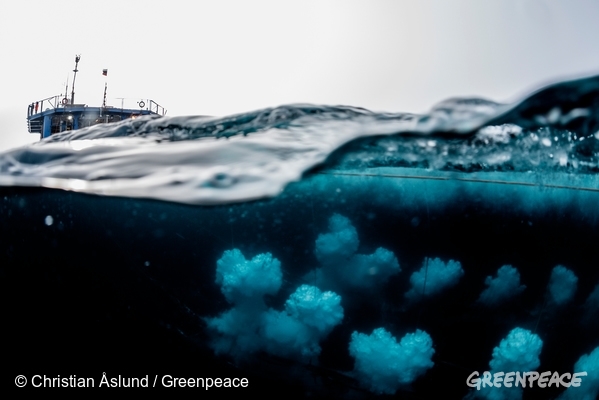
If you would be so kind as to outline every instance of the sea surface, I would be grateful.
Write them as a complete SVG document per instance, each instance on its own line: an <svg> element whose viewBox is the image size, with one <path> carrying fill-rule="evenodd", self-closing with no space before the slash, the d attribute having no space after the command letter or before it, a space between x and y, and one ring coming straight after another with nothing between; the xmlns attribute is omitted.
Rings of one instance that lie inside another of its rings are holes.
<svg viewBox="0 0 599 400"><path fill-rule="evenodd" d="M460 398L595 399L599 390L599 105L599 75L551 84L510 105L477 98L454 98L436 104L428 114L378 113L357 107L296 104L223 117L147 117L57 134L34 144L0 153L0 287L3 322L3 390L17 390L15 378L22 374L28 381L21 391L78 390L85 396L87 389L33 388L34 375L76 379L56 382L61 387L80 378L93 378L97 388L104 374L124 386L156 380L156 388L128 388L134 395L138 390L186 391L197 396L258 393L303 398L369 398L388 395L403 399ZM588 372L579 388L552 387L477 389L466 384L474 371L513 371ZM164 376L187 378L248 378L248 388L165 388Z"/></svg>

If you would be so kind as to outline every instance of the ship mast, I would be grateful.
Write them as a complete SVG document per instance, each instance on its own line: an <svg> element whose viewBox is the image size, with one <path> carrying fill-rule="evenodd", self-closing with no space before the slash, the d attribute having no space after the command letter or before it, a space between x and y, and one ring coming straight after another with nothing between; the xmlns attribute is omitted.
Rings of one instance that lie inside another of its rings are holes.
<svg viewBox="0 0 599 400"><path fill-rule="evenodd" d="M103 103L102 107L105 108L106 108L106 96L107 88L107 84L105 81L104 95L103 99Z"/></svg>
<svg viewBox="0 0 599 400"><path fill-rule="evenodd" d="M75 58L75 69L73 70L74 74L73 84L72 85L71 100L71 104L74 104L74 100L75 92L74 90L76 75L78 71L77 67L80 59L80 55L76 55Z"/></svg>

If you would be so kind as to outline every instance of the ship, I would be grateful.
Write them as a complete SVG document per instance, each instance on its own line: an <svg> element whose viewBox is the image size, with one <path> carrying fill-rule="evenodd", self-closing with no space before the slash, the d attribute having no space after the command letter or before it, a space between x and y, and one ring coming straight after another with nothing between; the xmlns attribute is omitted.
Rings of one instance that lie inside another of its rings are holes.
<svg viewBox="0 0 599 400"><path fill-rule="evenodd" d="M40 140L57 133L79 129L99 124L110 123L131 119L146 115L157 115L162 116L166 115L167 110L152 99L142 99L135 102L137 107L125 106L125 98L121 98L121 107L106 106L106 99L107 83L104 87L104 99L101 106L88 106L87 104L75 102L75 81L81 56L76 54L73 79L70 96L68 96L68 82L65 89L65 93L35 101L28 105L27 116L27 124L29 133L40 135ZM107 70L103 69L102 74L107 77Z"/></svg>

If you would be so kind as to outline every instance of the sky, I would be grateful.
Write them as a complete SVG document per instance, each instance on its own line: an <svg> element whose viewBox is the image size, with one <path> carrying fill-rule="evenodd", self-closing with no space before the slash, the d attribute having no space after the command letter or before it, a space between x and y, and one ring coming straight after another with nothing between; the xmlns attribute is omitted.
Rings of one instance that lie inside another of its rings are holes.
<svg viewBox="0 0 599 400"><path fill-rule="evenodd" d="M133 105L141 99L152 99L167 109L167 115L226 115L292 103L304 103L357 106L379 111L423 113L445 98L460 96L478 96L501 102L515 101L528 92L556 80L599 73L599 0L314 0L222 0L216 1L98 0L33 0L5 3L0 18L0 76L4 78L0 100L0 151L39 140L39 135L27 133L26 116L28 104L48 97L71 91L75 54L81 54L75 88L76 102L100 107L107 82L107 105ZM102 77L102 69L108 69L108 77Z"/></svg>

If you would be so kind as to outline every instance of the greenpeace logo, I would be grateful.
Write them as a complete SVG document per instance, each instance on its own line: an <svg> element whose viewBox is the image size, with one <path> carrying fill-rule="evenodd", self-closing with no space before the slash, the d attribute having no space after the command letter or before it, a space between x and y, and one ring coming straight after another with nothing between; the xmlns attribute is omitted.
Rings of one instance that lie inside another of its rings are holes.
<svg viewBox="0 0 599 400"><path fill-rule="evenodd" d="M579 372L572 374L568 373L560 374L556 372L547 371L540 373L536 371L524 372L497 372L493 374L486 370L481 377L478 371L474 371L467 379L466 384L470 387L474 387L478 390L482 388L491 387L499 388L502 387L520 387L524 388L537 386L541 388L550 387L555 384L555 387L563 386L566 387L579 387L582 382L581 377L587 376L587 372Z"/></svg>

